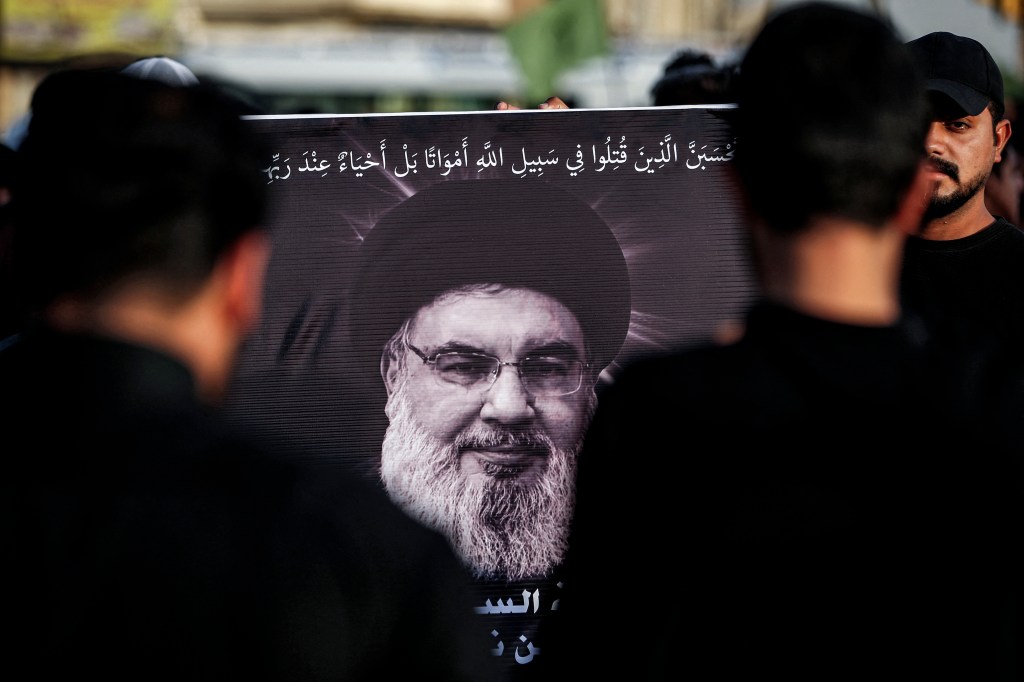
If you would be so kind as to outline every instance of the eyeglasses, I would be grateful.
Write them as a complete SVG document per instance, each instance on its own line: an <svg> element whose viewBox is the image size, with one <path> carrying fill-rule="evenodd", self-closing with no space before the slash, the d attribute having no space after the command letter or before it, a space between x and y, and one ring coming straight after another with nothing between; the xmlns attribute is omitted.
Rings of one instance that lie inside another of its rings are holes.
<svg viewBox="0 0 1024 682"><path fill-rule="evenodd" d="M549 356L526 357L517 362L506 362L489 355L473 352L440 352L430 356L407 342L407 347L435 371L440 378L446 382L466 387L491 386L505 366L515 367L526 391L535 397L555 397L575 393L581 387L584 371L589 365L578 360Z"/></svg>

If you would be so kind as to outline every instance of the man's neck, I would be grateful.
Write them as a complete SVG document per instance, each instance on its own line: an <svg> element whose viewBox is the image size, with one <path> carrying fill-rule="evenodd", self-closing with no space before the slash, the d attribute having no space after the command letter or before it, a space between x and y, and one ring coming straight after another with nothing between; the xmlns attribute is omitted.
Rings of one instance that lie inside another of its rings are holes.
<svg viewBox="0 0 1024 682"><path fill-rule="evenodd" d="M875 326L894 324L900 314L898 282L904 236L896 227L879 228L841 219L820 219L797 235L783 236L765 233L759 245L767 267L762 271L766 294L771 299L808 314L842 323Z"/></svg>
<svg viewBox="0 0 1024 682"><path fill-rule="evenodd" d="M240 337L236 337L218 313L221 308L212 300L209 286L186 302L172 301L156 290L137 285L98 301L84 301L70 296L60 300L48 308L44 317L50 326L64 332L94 334L152 348L176 358L188 367L195 379L199 399L214 405L221 400Z"/></svg>
<svg viewBox="0 0 1024 682"><path fill-rule="evenodd" d="M992 223L994 218L985 205L983 192L979 192L963 206L947 215L929 220L924 222L917 236L928 240L939 241L946 241L963 238L974 234L982 230Z"/></svg>

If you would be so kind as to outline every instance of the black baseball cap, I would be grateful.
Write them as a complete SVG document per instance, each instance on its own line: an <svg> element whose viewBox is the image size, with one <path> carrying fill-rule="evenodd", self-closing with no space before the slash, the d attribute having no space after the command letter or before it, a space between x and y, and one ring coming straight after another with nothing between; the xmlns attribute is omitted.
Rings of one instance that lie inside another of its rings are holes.
<svg viewBox="0 0 1024 682"><path fill-rule="evenodd" d="M990 100L996 102L1000 108L1004 108L1004 87L1001 72L987 49L974 39L947 32L933 32L906 43L922 68L928 90L941 93L949 97L968 115L979 115L989 104Z"/></svg>

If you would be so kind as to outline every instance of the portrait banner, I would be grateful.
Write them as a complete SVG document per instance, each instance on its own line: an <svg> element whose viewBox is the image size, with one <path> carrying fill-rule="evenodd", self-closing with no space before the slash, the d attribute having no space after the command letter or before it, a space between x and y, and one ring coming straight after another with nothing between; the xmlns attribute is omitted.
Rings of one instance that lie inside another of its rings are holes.
<svg viewBox="0 0 1024 682"><path fill-rule="evenodd" d="M381 484L401 507L446 535L476 578L481 625L493 639L492 653L516 673L525 674L544 652L544 619L556 617L567 526L571 517L576 453L602 391L622 367L636 359L727 338L756 294L742 207L733 177L732 105L553 111L537 110L349 116L251 116L246 119L267 144L268 158L259 171L270 189L272 254L267 273L262 324L247 341L226 403L230 417L318 465L347 469ZM595 646L615 635L595 623Z"/></svg>

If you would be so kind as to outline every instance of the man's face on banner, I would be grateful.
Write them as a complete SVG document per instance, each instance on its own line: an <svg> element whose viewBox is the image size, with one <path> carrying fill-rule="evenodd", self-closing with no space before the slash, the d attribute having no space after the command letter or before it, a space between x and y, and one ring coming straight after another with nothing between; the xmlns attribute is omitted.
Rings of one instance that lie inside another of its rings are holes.
<svg viewBox="0 0 1024 682"><path fill-rule="evenodd" d="M445 534L477 576L516 579L542 577L562 559L573 506L576 456L594 408L593 372L585 366L586 350L582 329L572 312L554 298L532 290L486 286L446 293L419 310L386 355L384 373L389 395L387 410L390 422L382 449L382 477L391 497L415 517Z"/></svg>

